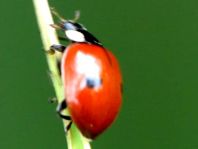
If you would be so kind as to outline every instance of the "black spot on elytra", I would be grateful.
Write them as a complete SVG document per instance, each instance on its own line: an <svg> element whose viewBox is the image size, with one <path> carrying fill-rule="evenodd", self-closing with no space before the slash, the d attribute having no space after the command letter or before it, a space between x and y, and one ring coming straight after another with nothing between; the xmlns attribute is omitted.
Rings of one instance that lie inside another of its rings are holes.
<svg viewBox="0 0 198 149"><path fill-rule="evenodd" d="M101 86L102 82L102 80L98 78L86 78L86 86L89 88L95 88Z"/></svg>

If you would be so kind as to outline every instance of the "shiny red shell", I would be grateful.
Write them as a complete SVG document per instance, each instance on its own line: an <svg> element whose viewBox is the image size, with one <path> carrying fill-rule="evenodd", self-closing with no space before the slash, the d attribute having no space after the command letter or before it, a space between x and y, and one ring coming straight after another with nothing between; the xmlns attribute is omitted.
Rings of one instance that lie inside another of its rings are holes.
<svg viewBox="0 0 198 149"><path fill-rule="evenodd" d="M62 77L64 85L64 90L66 98L66 102L73 121L77 126L83 135L88 138L93 139L103 132L104 130L110 126L115 119L119 111L121 105L122 95L121 91L122 85L122 80L120 70L117 61L113 55L108 51L102 47L96 45L84 43L73 43L67 47L64 54L63 54L61 70L62 72ZM87 85L87 80L91 81L91 85L95 82L95 86L91 86Z"/></svg>

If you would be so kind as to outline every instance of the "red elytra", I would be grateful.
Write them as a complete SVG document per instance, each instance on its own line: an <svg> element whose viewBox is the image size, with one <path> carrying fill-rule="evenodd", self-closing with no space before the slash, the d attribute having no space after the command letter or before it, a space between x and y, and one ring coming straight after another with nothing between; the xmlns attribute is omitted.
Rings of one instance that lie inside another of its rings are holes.
<svg viewBox="0 0 198 149"><path fill-rule="evenodd" d="M72 119L79 129L84 136L91 139L95 138L111 125L115 119L119 111L121 106L122 94L122 80L120 71L118 63L112 53L100 46L86 43L73 43L67 47L63 55L61 68L64 87L64 91L68 108L71 115Z"/></svg>

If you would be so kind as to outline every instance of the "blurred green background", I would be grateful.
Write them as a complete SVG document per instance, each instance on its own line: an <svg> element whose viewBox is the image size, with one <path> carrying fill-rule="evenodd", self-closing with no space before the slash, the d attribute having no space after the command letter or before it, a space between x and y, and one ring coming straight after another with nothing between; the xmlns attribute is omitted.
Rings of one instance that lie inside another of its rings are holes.
<svg viewBox="0 0 198 149"><path fill-rule="evenodd" d="M95 141L92 144L93 149L194 149L198 149L198 61L198 0L124 0L120 1L110 0L102 0L98 1L88 0L49 0L51 5L56 7L61 14L68 18L72 18L75 10L81 10L81 16L80 21L97 37L116 55L121 65L124 81L124 96L122 110L116 122L102 135ZM54 97L54 91L48 75L48 70L44 53L42 50L42 45L33 7L32 0L0 0L0 7L0 85L0 149L66 149L66 145L61 121L55 112L55 105L48 104L48 98Z"/></svg>

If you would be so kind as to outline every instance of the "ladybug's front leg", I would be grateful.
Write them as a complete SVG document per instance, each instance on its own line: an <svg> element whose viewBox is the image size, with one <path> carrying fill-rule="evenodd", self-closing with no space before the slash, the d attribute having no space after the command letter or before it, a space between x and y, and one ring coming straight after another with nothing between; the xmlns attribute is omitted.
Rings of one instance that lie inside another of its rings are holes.
<svg viewBox="0 0 198 149"><path fill-rule="evenodd" d="M49 50L48 53L52 54L56 53L54 52L57 51L63 53L66 48L66 47L60 44L56 45L58 44L55 44L51 45Z"/></svg>
<svg viewBox="0 0 198 149"><path fill-rule="evenodd" d="M60 44L53 44L53 46L52 44L47 52L48 53L53 55L54 53L55 55L55 51L57 51L63 53L65 51L66 47ZM61 74L61 67L60 69L61 65L61 60L59 59L57 59L57 65L59 72L60 76Z"/></svg>
<svg viewBox="0 0 198 149"><path fill-rule="evenodd" d="M65 131L67 132L70 128L72 124L72 120L70 116L66 115L63 115L62 112L64 110L67 108L66 100L65 99L59 104L58 105L56 110L60 117L66 120L69 120L70 121L68 125L66 126Z"/></svg>

